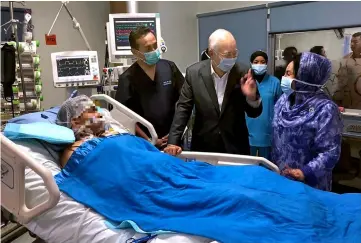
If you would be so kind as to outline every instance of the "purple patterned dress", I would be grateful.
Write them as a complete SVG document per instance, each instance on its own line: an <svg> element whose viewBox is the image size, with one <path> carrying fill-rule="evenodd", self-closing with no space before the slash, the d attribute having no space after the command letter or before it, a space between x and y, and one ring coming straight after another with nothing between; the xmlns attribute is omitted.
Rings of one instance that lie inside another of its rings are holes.
<svg viewBox="0 0 361 243"><path fill-rule="evenodd" d="M332 171L340 156L343 123L337 105L325 94L316 87L303 84L296 82L296 92L288 96L284 93L276 104L272 126L273 126L273 142L272 161L279 166L281 172L286 166L296 169L301 169L305 177L305 183L318 189L331 191ZM315 54L309 53L303 53L301 59L297 79L308 83L322 85L326 82L330 74L331 68L331 62L327 59Z"/></svg>

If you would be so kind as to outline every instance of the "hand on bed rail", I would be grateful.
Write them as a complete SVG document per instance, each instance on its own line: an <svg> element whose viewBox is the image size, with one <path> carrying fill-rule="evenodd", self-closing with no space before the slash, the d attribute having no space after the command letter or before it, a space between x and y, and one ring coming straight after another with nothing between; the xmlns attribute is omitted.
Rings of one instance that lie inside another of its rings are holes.
<svg viewBox="0 0 361 243"><path fill-rule="evenodd" d="M176 156L182 153L182 148L176 145L168 144L166 148L165 147L164 152L171 155Z"/></svg>

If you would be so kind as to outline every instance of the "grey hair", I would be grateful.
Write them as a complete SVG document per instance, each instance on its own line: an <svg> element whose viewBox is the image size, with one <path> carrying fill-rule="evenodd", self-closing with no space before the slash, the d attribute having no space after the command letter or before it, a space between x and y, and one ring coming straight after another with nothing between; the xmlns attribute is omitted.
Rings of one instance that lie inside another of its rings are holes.
<svg viewBox="0 0 361 243"><path fill-rule="evenodd" d="M234 38L232 34L228 31L224 29L217 29L211 34L208 40L208 48L211 50L216 50L218 49L218 45L221 40L225 40L227 37L231 36Z"/></svg>

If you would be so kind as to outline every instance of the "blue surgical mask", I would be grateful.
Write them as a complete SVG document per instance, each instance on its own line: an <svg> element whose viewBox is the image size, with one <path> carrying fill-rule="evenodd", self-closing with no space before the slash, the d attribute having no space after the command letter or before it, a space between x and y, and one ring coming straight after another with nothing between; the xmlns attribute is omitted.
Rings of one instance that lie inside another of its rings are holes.
<svg viewBox="0 0 361 243"><path fill-rule="evenodd" d="M227 72L231 70L235 64L237 59L238 58L223 58L220 63L219 63L217 67L224 72Z"/></svg>
<svg viewBox="0 0 361 243"><path fill-rule="evenodd" d="M281 88L283 92L284 93L288 96L294 92L293 88L292 90L292 85L293 79L289 78L290 77L283 76L281 80Z"/></svg>
<svg viewBox="0 0 361 243"><path fill-rule="evenodd" d="M293 81L301 83L305 85L307 85L317 87L321 90L323 89L324 85L311 84L300 80L294 79L292 79L288 77L283 76L281 82L281 88L283 92L287 95L289 95L293 93L293 92L302 93L315 93L311 91L296 91L292 89L292 83Z"/></svg>
<svg viewBox="0 0 361 243"><path fill-rule="evenodd" d="M262 74L266 73L267 69L267 65L265 64L252 64L252 69L256 75L264 75Z"/></svg>
<svg viewBox="0 0 361 243"><path fill-rule="evenodd" d="M149 65L155 65L160 59L160 54L161 56L159 49L157 49L155 50L150 52L144 53L145 59L145 63Z"/></svg>

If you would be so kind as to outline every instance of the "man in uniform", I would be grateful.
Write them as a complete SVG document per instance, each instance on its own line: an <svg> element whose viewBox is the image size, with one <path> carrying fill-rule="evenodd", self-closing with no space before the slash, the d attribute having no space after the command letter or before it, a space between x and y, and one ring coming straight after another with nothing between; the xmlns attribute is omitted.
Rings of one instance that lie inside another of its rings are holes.
<svg viewBox="0 0 361 243"><path fill-rule="evenodd" d="M180 91L184 82L184 78L182 74L174 63L164 59L160 59L160 52L158 46L156 37L150 29L146 27L140 27L130 33L129 38L132 53L138 60L124 72L119 78L118 88L116 94L115 99L123 104L150 122L154 127L158 136L156 146L161 150L167 143L168 139L168 135L173 118L175 110L176 103L179 99ZM136 127L136 134L145 139L150 140L150 134L146 128L138 124Z"/></svg>
<svg viewBox="0 0 361 243"><path fill-rule="evenodd" d="M361 109L361 32L358 32L352 35L351 44L351 48L352 52L345 56L341 61L339 65L339 70L337 71L336 78L333 83L334 93L333 98L336 103L340 106L347 108L354 109Z"/></svg>

